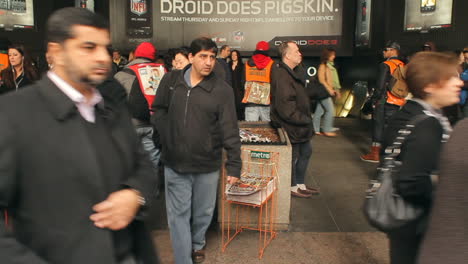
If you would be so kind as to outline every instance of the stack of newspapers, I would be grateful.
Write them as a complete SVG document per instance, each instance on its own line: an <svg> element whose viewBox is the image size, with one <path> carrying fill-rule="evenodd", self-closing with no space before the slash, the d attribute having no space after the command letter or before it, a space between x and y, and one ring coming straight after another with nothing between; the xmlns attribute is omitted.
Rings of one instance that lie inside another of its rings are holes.
<svg viewBox="0 0 468 264"><path fill-rule="evenodd" d="M263 203L272 193L275 187L274 178L270 176L265 177L244 173L241 177L239 181L232 185L228 184L226 186L226 192L227 200L232 201L252 204L259 205Z"/></svg>

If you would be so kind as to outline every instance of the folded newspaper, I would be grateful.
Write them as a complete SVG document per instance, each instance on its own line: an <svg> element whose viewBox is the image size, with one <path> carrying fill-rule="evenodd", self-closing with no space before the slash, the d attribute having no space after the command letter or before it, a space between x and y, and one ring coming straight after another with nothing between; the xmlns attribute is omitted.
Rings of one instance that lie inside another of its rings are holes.
<svg viewBox="0 0 468 264"><path fill-rule="evenodd" d="M265 177L256 176L254 175L245 174L241 176L239 181L232 185L228 184L226 186L226 194L231 195L250 195L259 191L260 190L265 189L270 181L274 178L269 176Z"/></svg>

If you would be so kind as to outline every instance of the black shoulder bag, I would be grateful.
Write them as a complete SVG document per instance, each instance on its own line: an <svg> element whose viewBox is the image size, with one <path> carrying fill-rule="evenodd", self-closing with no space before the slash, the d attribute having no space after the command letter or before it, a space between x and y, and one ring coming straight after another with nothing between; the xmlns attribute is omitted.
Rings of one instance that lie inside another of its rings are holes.
<svg viewBox="0 0 468 264"><path fill-rule="evenodd" d="M401 161L397 161L396 158L400 153L402 144L411 133L415 126L420 122L430 117L423 114L417 116L413 119L403 128L398 131L398 135L393 144L385 149L385 156L377 171L377 179L372 181L369 188L366 192L366 196L364 204L364 213L370 225L384 232L388 232L398 228L420 217L423 213L423 209L407 202L400 196L394 192L393 176L398 172L402 164Z"/></svg>

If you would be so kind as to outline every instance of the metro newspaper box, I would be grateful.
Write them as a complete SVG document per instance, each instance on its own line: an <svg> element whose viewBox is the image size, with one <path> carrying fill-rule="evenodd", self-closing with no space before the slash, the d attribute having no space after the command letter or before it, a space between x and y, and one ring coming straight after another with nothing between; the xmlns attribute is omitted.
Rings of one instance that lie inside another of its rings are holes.
<svg viewBox="0 0 468 264"><path fill-rule="evenodd" d="M277 182L277 171L278 153L258 151L244 149L242 152L243 167L240 179L235 185L226 184L226 199L230 201L258 205L262 204L273 192L277 187L276 180Z"/></svg>

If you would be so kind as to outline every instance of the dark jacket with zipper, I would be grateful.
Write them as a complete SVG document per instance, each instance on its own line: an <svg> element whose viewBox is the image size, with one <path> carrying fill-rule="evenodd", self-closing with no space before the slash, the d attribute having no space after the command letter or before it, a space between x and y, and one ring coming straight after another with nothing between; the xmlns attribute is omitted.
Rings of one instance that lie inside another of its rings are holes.
<svg viewBox="0 0 468 264"><path fill-rule="evenodd" d="M226 149L227 155L226 168L229 176L240 177L241 164L240 153L240 141L239 132L232 88L223 80L212 73L191 89L184 79L184 74L192 65L188 65L183 71L174 71L165 75L161 81L153 106L154 113L151 119L161 136L162 152L162 159L165 165L179 173L207 173L215 171L221 168L222 160L222 149Z"/></svg>
<svg viewBox="0 0 468 264"><path fill-rule="evenodd" d="M292 144L306 142L311 139L314 134L310 109L310 104L308 95L305 89L303 78L302 78L285 64L282 61L272 66L275 68L274 73L272 76L271 91L272 100L271 101L271 120L273 125L283 127L286 131Z"/></svg>

